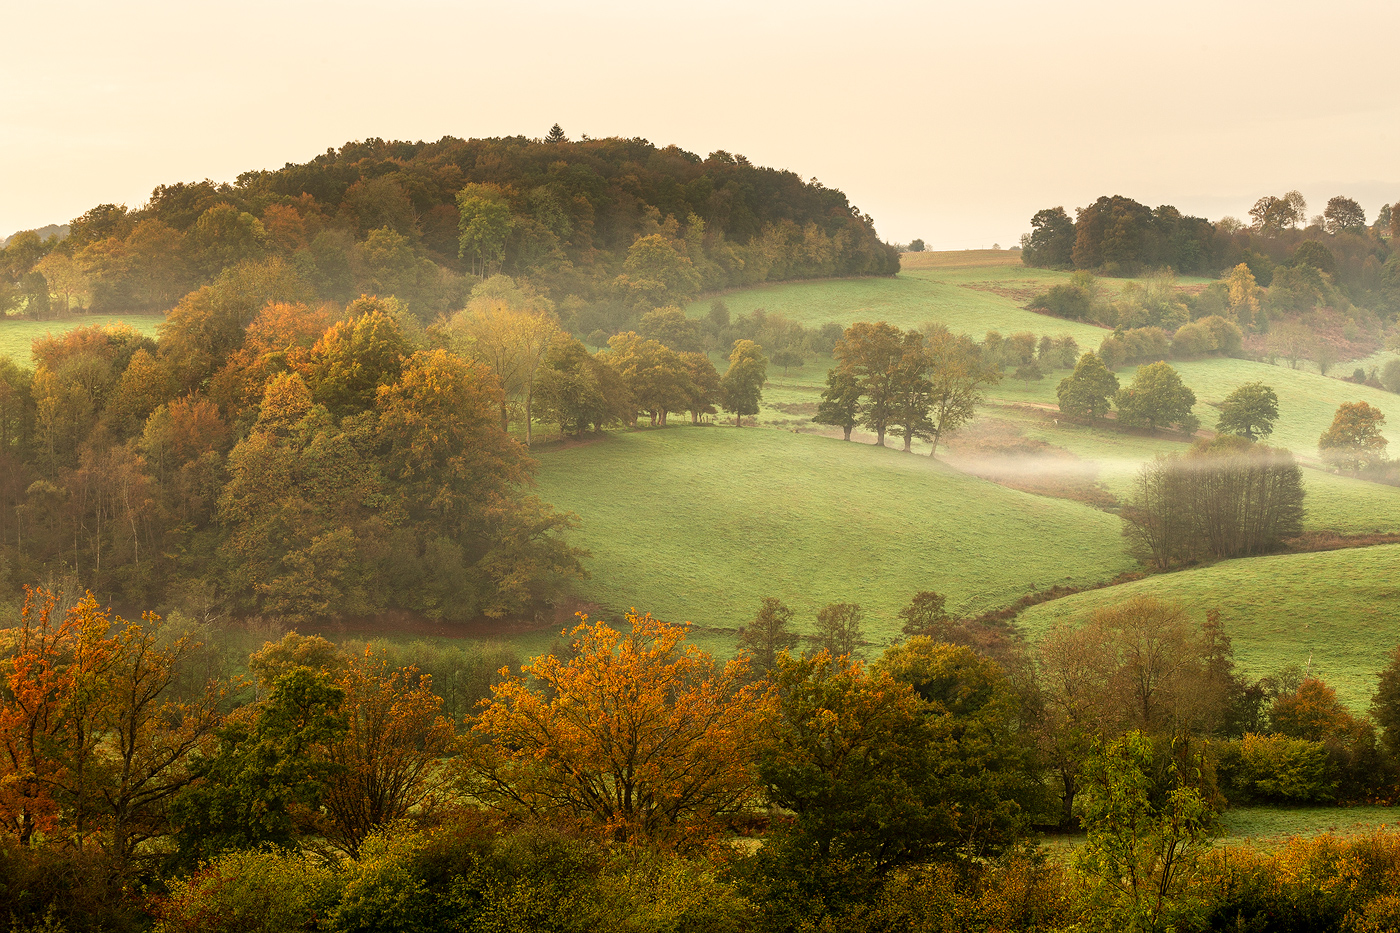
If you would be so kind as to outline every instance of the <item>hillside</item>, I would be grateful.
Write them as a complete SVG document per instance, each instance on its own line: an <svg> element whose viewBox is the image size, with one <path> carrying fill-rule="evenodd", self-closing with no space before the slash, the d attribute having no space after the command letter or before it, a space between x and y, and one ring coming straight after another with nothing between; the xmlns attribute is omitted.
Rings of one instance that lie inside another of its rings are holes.
<svg viewBox="0 0 1400 933"><path fill-rule="evenodd" d="M1021 614L1018 622L1035 638L1057 624L1084 619L1097 608L1140 593L1178 601L1199 619L1210 609L1219 609L1228 632L1233 638L1237 663L1254 677L1275 673L1286 665L1296 665L1325 680L1352 709L1364 711L1374 689L1376 675L1400 639L1400 592L1395 579L1395 568L1400 565L1400 544L1331 552L1273 556L1223 562L1213 566L1152 577L1109 589L1083 593L1035 606Z"/></svg>
<svg viewBox="0 0 1400 933"><path fill-rule="evenodd" d="M541 451L539 492L546 500L581 516L570 542L592 551L585 564L593 579L573 585L573 591L615 613L633 605L674 621L683 618L705 628L731 629L750 620L762 596L778 596L795 608L801 629L808 631L816 610L829 602L858 602L866 609L866 638L880 646L899 637L898 611L914 592L928 588L949 594L949 604L972 611L998 606L1033 588L1104 580L1128 568L1117 517L1074 503L1021 493L970 477L933 460L823 438L780 431L688 426L618 434L590 444ZM702 634L702 643L717 650L732 651L732 633Z"/></svg>
<svg viewBox="0 0 1400 933"><path fill-rule="evenodd" d="M295 271L306 299L346 302L361 294L394 295L425 323L459 308L475 280L499 273L525 278L557 302L577 332L626 330L645 310L688 301L703 291L802 278L893 274L899 254L877 237L873 222L838 190L718 149L705 156L639 139L570 139L445 138L431 143L371 139L344 144L304 163L241 173L235 182L176 182L160 185L142 206L99 204L72 222L67 238L48 243L32 232L16 234L0 254L1 309L41 316L76 306L102 313L161 312L241 263L284 263Z"/></svg>

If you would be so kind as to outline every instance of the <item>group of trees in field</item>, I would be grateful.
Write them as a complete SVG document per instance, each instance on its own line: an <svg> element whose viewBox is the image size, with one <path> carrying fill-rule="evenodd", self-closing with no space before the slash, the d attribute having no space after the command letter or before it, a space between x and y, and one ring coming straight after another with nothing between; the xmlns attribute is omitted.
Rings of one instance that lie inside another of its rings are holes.
<svg viewBox="0 0 1400 933"><path fill-rule="evenodd" d="M1345 301L1383 313L1399 312L1391 240L1398 231L1396 213L1389 204L1382 206L1374 223L1368 224L1365 212L1355 200L1341 195L1330 199L1322 214L1307 218L1307 203L1298 191L1262 198L1251 209L1248 224L1229 216L1213 224L1201 218L1185 217L1168 205L1153 209L1122 196L1104 197L1077 211L1073 220L1062 207L1040 210L1031 220L1032 231L1022 238L1022 261L1029 266L1096 271L1111 275L1133 275L1152 270L1171 269L1179 273L1214 277L1243 264L1263 288L1278 285L1283 292L1274 299L1286 305L1303 299Z"/></svg>
<svg viewBox="0 0 1400 933"><path fill-rule="evenodd" d="M1121 387L1118 379L1091 350L1079 358L1072 373L1061 381L1057 389L1060 410L1067 415L1085 418L1094 423L1101 421L1112 406L1116 408L1118 422L1127 426L1147 428L1154 435L1159 427L1175 426L1181 432L1192 434L1200 425L1193 411L1196 400L1194 392L1185 386L1176 370L1163 361L1139 367L1131 383Z"/></svg>
<svg viewBox="0 0 1400 933"><path fill-rule="evenodd" d="M903 331L889 324L859 322L847 328L833 350L838 365L830 371L815 422L842 427L846 441L857 425L874 432L878 445L883 446L888 432L903 438L903 448L907 453L915 439L931 441L931 457L944 437L972 418L983 386L1000 380L999 368L985 360L982 350L968 336L952 334L946 327L933 325L924 330Z"/></svg>
<svg viewBox="0 0 1400 933"><path fill-rule="evenodd" d="M978 621L951 618L939 593L918 593L901 614L909 637L868 663L820 645L798 653L787 606L768 598L740 639L755 651L723 663L686 642L687 628L631 612L620 627L583 618L567 647L501 673L473 715L448 716L439 682L377 650L346 651L320 638L288 634L252 654L246 683L200 679L197 646L155 617L129 624L84 599L65 608L53 594L34 590L7 638L0 671L0 859L0 913L19 929L202 929L439 929L449 915L461 929L494 929L507 918L535 929L626 914L629 929L795 930L808 923L855 930L894 909L919 910L899 892L946 898L981 878L1040 878L1064 903L1123 923L1200 906L1183 895L1225 802L1326 803L1394 792L1400 760L1400 651L1381 675L1368 719L1346 710L1326 684L1291 667L1255 680L1236 670L1230 640L1216 613L1195 621L1174 604L1134 596L1049 632L1035 649ZM1032 827L1079 823L1089 832L1072 876L1023 874ZM714 846L737 829L765 834L755 851ZM832 604L824 615L860 615L850 604Z"/></svg>
<svg viewBox="0 0 1400 933"><path fill-rule="evenodd" d="M557 302L575 333L630 330L647 309L686 302L704 291L789 279L895 273L899 252L878 240L872 221L836 190L719 150L706 157L637 139L532 140L521 137L464 140L446 137L430 144L366 139L283 169L245 172L232 184L209 181L158 186L144 206L99 205L72 221L65 236L42 239L36 231L17 234L0 251L0 314L18 312L38 316L81 308L101 312L163 311L237 264L279 257L295 268L318 299L345 303L361 293L395 296L424 323L457 308L474 283L499 273L525 278Z"/></svg>
<svg viewBox="0 0 1400 933"><path fill-rule="evenodd" d="M1070 282L1054 286L1031 300L1031 309L1115 328L1115 341L1125 332L1154 327L1163 333L1153 337L1182 359L1211 354L1240 355L1246 350L1256 357L1287 360L1295 369L1303 359L1312 360L1324 375L1339 359L1367 355L1394 338L1387 329L1400 315L1400 256L1393 248L1397 212L1385 205L1372 225L1356 201L1342 196L1331 198L1322 214L1308 219L1305 199L1297 192L1261 198L1251 211L1249 225L1228 216L1214 225L1198 218L1182 218L1169 206L1152 210L1123 197L1101 198L1071 220L1062 207L1039 211L1032 220L1033 231L1024 238L1023 261L1030 266L1077 270ZM1121 290L1106 289L1092 275L1146 275L1144 283L1129 282ZM1205 288L1175 288L1173 272L1216 278ZM1382 386L1382 377L1376 369L1356 372L1354 381ZM1111 368L1136 357L1103 348ZM1235 334L1222 333L1224 325L1239 329Z"/></svg>
<svg viewBox="0 0 1400 933"><path fill-rule="evenodd" d="M1220 559L1256 555L1275 550L1286 540L1302 534L1304 492L1301 471L1290 452L1224 434L1213 441L1196 442L1186 456L1160 456L1144 467L1122 512L1133 548L1149 565L1162 569L1203 559Z"/></svg>

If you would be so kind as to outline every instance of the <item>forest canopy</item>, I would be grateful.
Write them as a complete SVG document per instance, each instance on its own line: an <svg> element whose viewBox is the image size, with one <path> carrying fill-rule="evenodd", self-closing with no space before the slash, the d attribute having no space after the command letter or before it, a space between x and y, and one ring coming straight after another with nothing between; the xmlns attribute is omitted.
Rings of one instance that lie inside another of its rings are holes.
<svg viewBox="0 0 1400 933"><path fill-rule="evenodd" d="M422 322L458 309L474 282L499 272L525 278L558 303L575 331L626 330L646 310L689 301L704 291L791 279L896 273L899 253L877 237L872 220L835 189L718 149L706 157L639 139L568 139L561 134L548 138L444 139L431 143L367 139L330 150L305 163L242 173L234 183L179 182L158 186L143 206L97 205L72 222L66 239L19 233L3 251L1 312L22 308L32 314L78 306L105 312L162 311L238 263L281 257L305 283L311 300L349 301L361 293L397 296Z"/></svg>

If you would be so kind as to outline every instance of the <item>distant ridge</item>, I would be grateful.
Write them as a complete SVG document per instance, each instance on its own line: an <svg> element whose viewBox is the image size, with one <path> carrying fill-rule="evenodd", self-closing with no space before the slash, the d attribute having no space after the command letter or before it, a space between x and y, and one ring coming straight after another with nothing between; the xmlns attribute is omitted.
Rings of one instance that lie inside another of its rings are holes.
<svg viewBox="0 0 1400 933"><path fill-rule="evenodd" d="M68 224L50 224L40 228L32 228L33 232L37 233L41 241L57 236L61 240L69 234L70 228ZM0 249L5 248L14 237L30 230L22 230L0 240Z"/></svg>

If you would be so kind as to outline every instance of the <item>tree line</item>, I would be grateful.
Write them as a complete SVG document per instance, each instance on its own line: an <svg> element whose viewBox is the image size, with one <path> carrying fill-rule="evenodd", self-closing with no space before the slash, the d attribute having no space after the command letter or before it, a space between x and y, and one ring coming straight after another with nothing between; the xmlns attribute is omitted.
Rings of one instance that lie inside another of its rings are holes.
<svg viewBox="0 0 1400 933"><path fill-rule="evenodd" d="M1187 217L1168 204L1153 209L1123 196L1101 197L1071 218L1062 206L1038 211L1031 220L1032 231L1022 238L1022 261L1029 266L1101 272L1108 275L1133 275L1167 268L1181 274L1216 277L1244 265L1261 288L1277 288L1268 301L1278 310L1302 311L1322 304L1345 310L1353 305L1393 319L1400 310L1400 268L1391 245L1400 223L1390 204L1383 205L1372 224L1357 201L1341 195L1331 198L1321 214L1308 218L1306 200L1295 190L1280 196L1263 196L1251 209L1248 223L1229 216L1213 224L1203 218Z"/></svg>
<svg viewBox="0 0 1400 933"><path fill-rule="evenodd" d="M637 139L443 139L430 143L369 139L330 150L306 163L242 173L234 183L197 182L160 185L137 210L114 204L98 205L70 223L66 236L43 239L34 231L14 235L0 253L0 314L18 311L35 317L80 308L98 312L163 311L240 262L280 258L296 269L316 299L346 303L359 294L395 295L424 323L458 308L473 284L500 272L526 279L559 304L575 333L634 329L638 314L655 307L684 303L704 291L798 278L894 274L899 253L879 240L870 219L839 191L718 149L706 157Z"/></svg>
<svg viewBox="0 0 1400 933"><path fill-rule="evenodd" d="M1156 929L1208 929L1208 912L1242 907L1227 891L1201 898L1199 878L1223 871L1205 851L1223 805L1248 801L1327 802L1394 792L1400 748L1400 652L1380 676L1369 719L1346 710L1326 684L1291 667L1257 680L1240 674L1218 614L1194 620L1173 604L1135 596L1051 632L1034 651L1013 635L949 616L939 593L918 593L902 613L907 638L867 665L860 642L839 656L822 643L797 654L789 611L770 598L740 639L755 651L722 663L687 642L687 628L633 612L618 626L584 618L560 649L502 672L472 716L446 716L439 682L376 651L346 652L320 638L288 634L253 653L244 683L199 678L196 645L154 616L131 624L100 609L90 595L71 604L32 590L0 662L0 856L7 880L0 905L17 929L303 929L340 930L465 928L583 928L623 911L631 929L766 930L887 928L894 911L935 911L940 898L964 898L954 925L993 907L973 892L1009 882L1024 895L999 893L1009 929L1058 928L1073 918ZM1089 833L1069 872L1026 853L1034 827L1077 822ZM860 613L839 603L823 611L822 640ZM762 833L763 847L744 851L721 842L737 831Z"/></svg>

